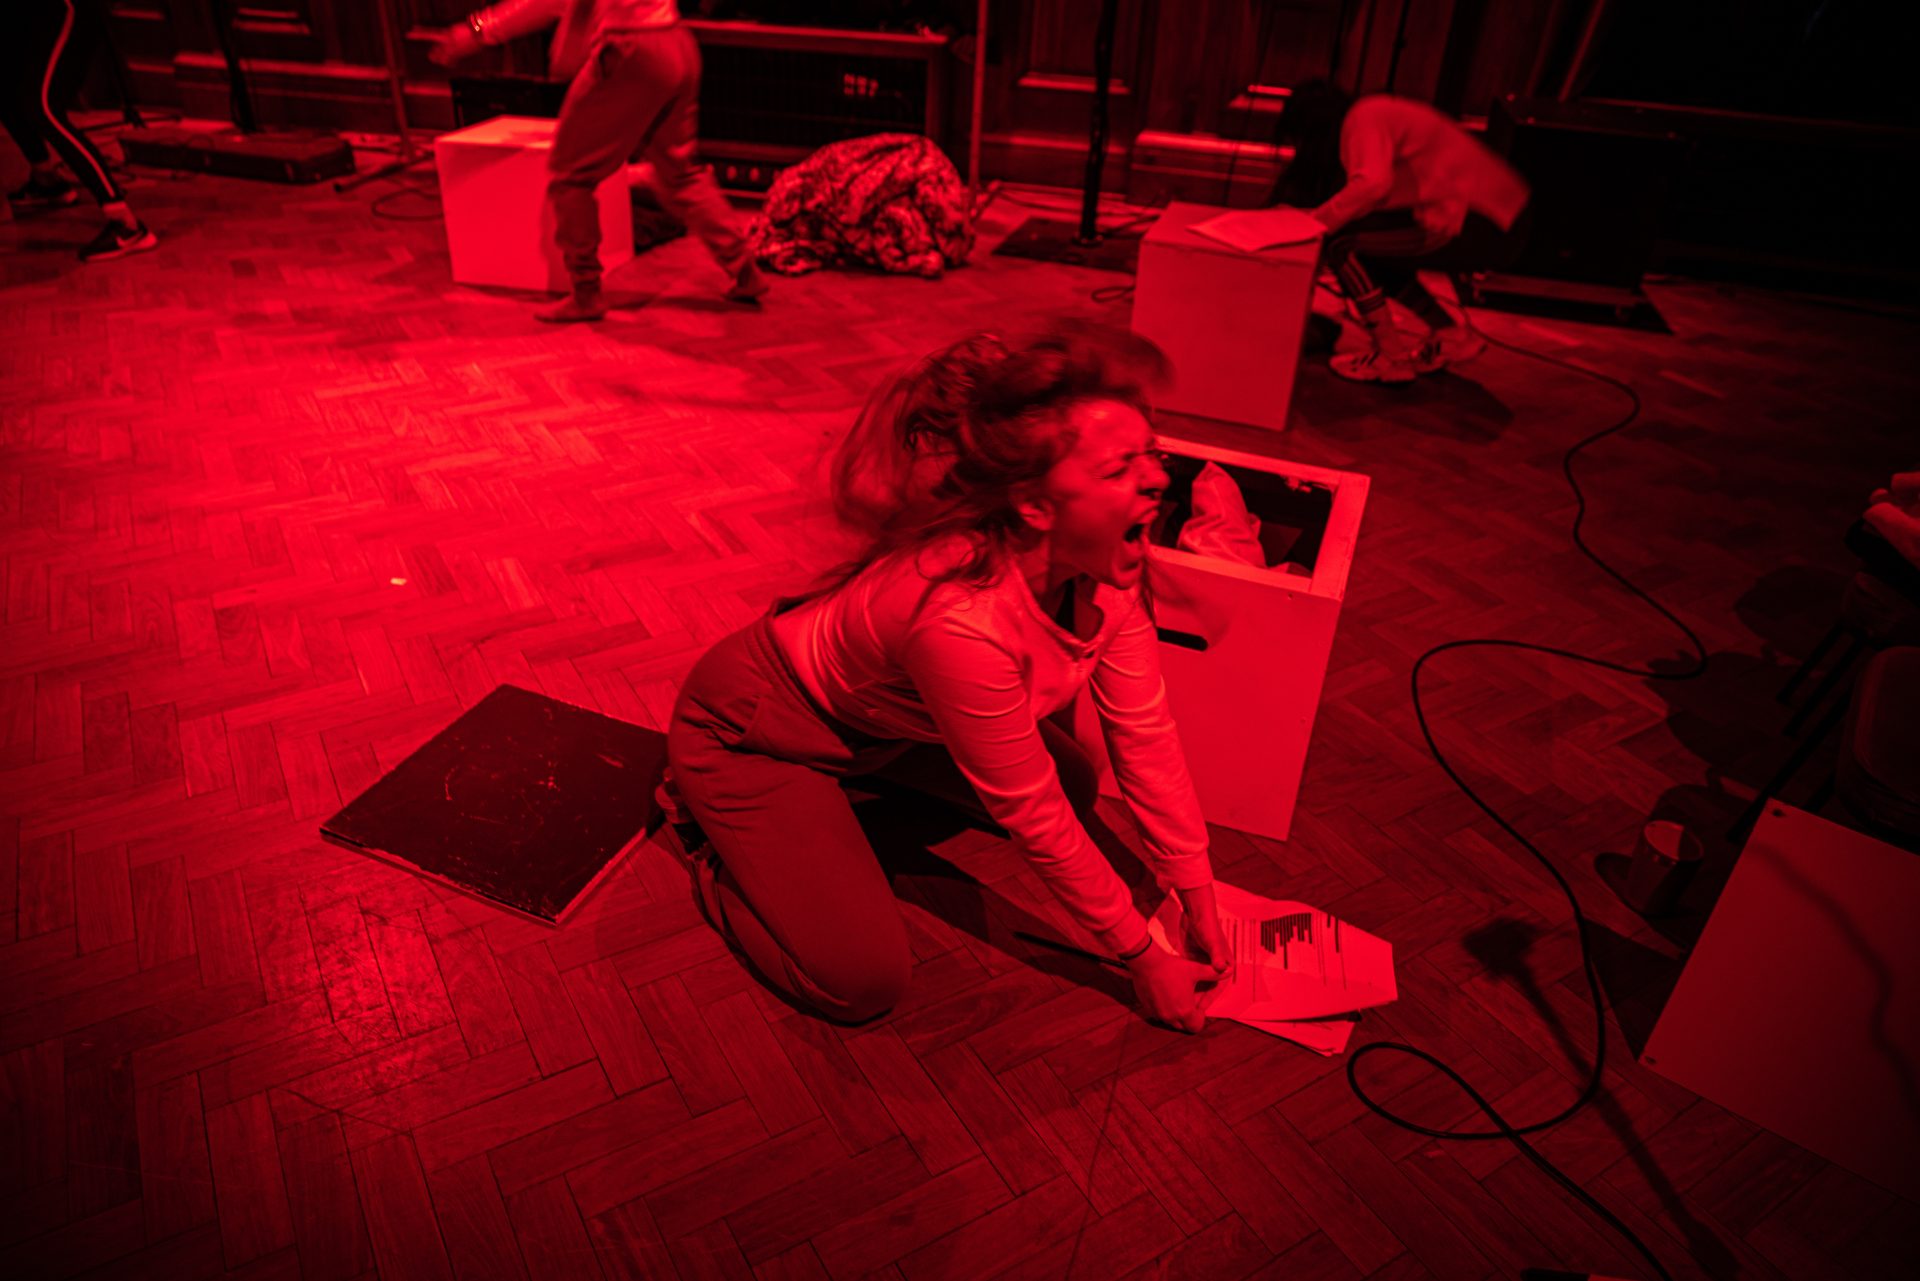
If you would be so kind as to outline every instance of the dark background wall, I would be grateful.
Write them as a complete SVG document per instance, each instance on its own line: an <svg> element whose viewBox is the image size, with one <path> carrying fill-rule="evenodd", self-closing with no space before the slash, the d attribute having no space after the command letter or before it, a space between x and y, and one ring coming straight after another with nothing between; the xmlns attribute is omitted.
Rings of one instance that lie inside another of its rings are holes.
<svg viewBox="0 0 1920 1281"><path fill-rule="evenodd" d="M1847 256L1853 273L1886 274L1886 245L1907 243L1891 190L1920 141L1920 99L1905 68L1920 33L1920 4L1879 0L1119 0L1106 186L1138 199L1252 203L1268 192L1281 157L1268 145L1288 85L1329 74L1357 92L1393 91L1477 120L1505 93L1658 104L1637 117L1683 133L1696 151L1669 221L1670 261ZM963 166L968 152L974 58L985 49L979 137L982 176L1078 186L1084 166L1099 0L988 0L985 41L975 39L977 0L683 0L688 17L834 26L855 44L868 32L932 28L953 38L940 55L938 139ZM376 0L93 0L103 5L137 102L224 119L229 94L212 15L227 11L261 122L383 132L393 121ZM426 31L462 19L475 0L390 0L413 124L432 130L455 123L447 73L428 61ZM543 74L544 40L533 37L476 58L462 73Z"/></svg>
<svg viewBox="0 0 1920 1281"><path fill-rule="evenodd" d="M1120 0L1114 71L1112 184L1138 186L1131 169L1144 158L1148 180L1212 173L1224 179L1232 152L1220 140L1265 142L1287 85L1329 74L1360 91L1395 91L1477 118L1499 94L1570 91L1720 110L1913 126L1916 97L1900 63L1911 56L1918 6L1855 0L1205 0ZM391 127L376 0L95 0L103 4L138 101L217 118L226 114L227 90L212 15L228 12L264 121L374 130ZM988 175L1077 182L1092 86L1093 35L1102 0L990 0L982 139ZM895 30L926 26L954 33L949 148L964 152L976 0L686 0L688 16ZM451 124L445 72L427 62L424 32L464 17L475 0L392 0L416 120L429 128ZM478 58L472 69L540 73L542 44L534 38ZM1237 162L1260 169L1263 158L1242 151Z"/></svg>

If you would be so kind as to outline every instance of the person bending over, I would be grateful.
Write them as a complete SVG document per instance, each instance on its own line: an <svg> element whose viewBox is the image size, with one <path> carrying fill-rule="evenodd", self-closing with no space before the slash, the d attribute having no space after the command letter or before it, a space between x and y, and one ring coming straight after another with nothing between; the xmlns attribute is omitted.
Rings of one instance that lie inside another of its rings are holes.
<svg viewBox="0 0 1920 1281"><path fill-rule="evenodd" d="M1485 342L1437 301L1418 279L1420 268L1492 269L1511 261L1522 243L1529 188L1513 169L1446 116L1424 103L1389 95L1368 95L1355 100L1329 81L1303 83L1289 96L1278 127L1278 141L1294 149L1294 158L1275 186L1274 201L1306 209L1328 229L1322 257L1365 326L1369 341L1364 351L1334 356L1330 364L1335 374L1351 380L1401 383L1479 354ZM1388 312L1391 293L1432 329L1419 343L1395 327Z"/></svg>
<svg viewBox="0 0 1920 1281"><path fill-rule="evenodd" d="M59 170L62 159L98 204L108 222L98 235L78 251L82 262L100 262L150 250L158 244L156 235L131 211L124 192L97 147L67 116L101 42L104 18L95 0L10 0L0 30L5 45L0 61L0 120L31 166L30 180L6 196L20 210L66 207L78 203L78 191Z"/></svg>
<svg viewBox="0 0 1920 1281"><path fill-rule="evenodd" d="M1057 325L1023 339L977 334L936 353L875 394L832 460L834 510L862 547L855 560L708 651L693 668L679 696L668 731L668 803L690 811L709 843L693 860L694 883L706 917L787 998L839 1021L860 1022L887 1012L905 992L911 964L907 936L886 878L841 786L847 778L874 773L974 807L1004 827L1070 916L1129 969L1144 1014L1181 1030L1201 1030L1208 987L1225 974L1229 959L1215 907L1207 834L1168 705L1144 578L1150 558L1145 533L1167 483L1149 419L1148 390L1164 373L1164 357L1144 340L1123 332ZM1081 747L1054 720L1089 686L1121 791L1137 818L1157 880L1180 897L1196 962L1152 942L1145 921L1084 825L1098 796L1095 770Z"/></svg>
<svg viewBox="0 0 1920 1281"><path fill-rule="evenodd" d="M608 310L601 290L600 215L594 190L639 150L654 169L656 193L666 211L689 226L733 282L725 296L744 303L758 299L769 289L708 168L695 161L701 58L695 39L680 23L676 0L504 0L437 34L431 57L448 67L479 50L558 23L549 54L553 74L572 80L560 111L548 163L556 240L572 282L569 298L536 314L540 320L557 323L599 320Z"/></svg>

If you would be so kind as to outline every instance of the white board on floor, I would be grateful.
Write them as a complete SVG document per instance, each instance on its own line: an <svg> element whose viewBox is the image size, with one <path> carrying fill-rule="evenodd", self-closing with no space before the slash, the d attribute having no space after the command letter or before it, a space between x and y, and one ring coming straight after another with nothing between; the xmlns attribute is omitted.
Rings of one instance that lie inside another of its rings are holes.
<svg viewBox="0 0 1920 1281"><path fill-rule="evenodd" d="M1757 823L1649 1041L1642 1061L1662 1075L1762 1127L1911 1200L1920 1201L1920 946L1920 857L1790 806L1773 803Z"/></svg>

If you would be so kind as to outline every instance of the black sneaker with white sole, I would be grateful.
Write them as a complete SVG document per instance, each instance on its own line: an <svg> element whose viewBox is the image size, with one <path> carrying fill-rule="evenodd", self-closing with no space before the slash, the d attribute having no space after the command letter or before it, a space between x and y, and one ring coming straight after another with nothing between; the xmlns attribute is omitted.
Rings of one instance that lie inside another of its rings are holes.
<svg viewBox="0 0 1920 1281"><path fill-rule="evenodd" d="M79 202L80 193L75 185L60 178L47 178L35 173L26 184L7 193L7 201L18 210L33 210L68 207Z"/></svg>
<svg viewBox="0 0 1920 1281"><path fill-rule="evenodd" d="M110 221L95 238L78 252L82 262L96 262L110 260L153 249L158 243L156 235L142 223L136 222L131 229Z"/></svg>

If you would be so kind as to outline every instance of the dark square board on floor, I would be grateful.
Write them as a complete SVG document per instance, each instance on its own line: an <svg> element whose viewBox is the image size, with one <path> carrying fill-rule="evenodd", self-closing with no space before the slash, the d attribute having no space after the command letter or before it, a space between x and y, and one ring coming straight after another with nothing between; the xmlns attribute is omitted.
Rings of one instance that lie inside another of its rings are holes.
<svg viewBox="0 0 1920 1281"><path fill-rule="evenodd" d="M654 791L665 763L665 737L655 732L506 684L491 692L322 825L323 837L432 878L488 902L548 924L561 924L623 853L657 825Z"/></svg>

